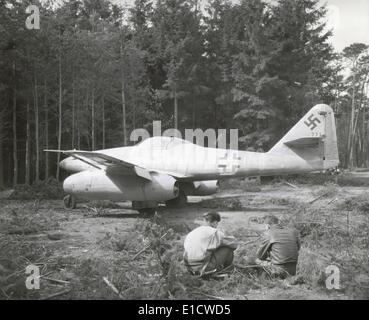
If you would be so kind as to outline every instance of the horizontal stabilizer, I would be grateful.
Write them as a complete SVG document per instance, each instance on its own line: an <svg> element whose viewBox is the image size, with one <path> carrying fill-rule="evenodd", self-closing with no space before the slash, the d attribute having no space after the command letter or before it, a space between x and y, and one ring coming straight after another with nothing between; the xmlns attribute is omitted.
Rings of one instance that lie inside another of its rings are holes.
<svg viewBox="0 0 369 320"><path fill-rule="evenodd" d="M304 137L306 138L301 138L284 142L284 144L288 146L289 147L298 148L315 147L319 145L319 141L322 139L318 137Z"/></svg>

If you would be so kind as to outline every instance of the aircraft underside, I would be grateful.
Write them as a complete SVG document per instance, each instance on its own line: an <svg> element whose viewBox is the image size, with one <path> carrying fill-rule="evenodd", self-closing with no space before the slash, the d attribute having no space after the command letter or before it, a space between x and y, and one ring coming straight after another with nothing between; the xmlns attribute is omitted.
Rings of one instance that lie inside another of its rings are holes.
<svg viewBox="0 0 369 320"><path fill-rule="evenodd" d="M181 182L167 175L159 174L153 175L152 181L146 181L138 177L132 176L110 176L101 171L89 172L83 171L67 178L64 183L64 190L67 194L64 200L66 208L75 208L78 202L102 200L108 200L116 202L123 201L132 201L132 208L141 212L152 211L153 208L157 208L159 203L164 203L169 207L173 208L182 206L186 204L188 195L200 196L211 195L218 191L218 180L205 181Z"/></svg>

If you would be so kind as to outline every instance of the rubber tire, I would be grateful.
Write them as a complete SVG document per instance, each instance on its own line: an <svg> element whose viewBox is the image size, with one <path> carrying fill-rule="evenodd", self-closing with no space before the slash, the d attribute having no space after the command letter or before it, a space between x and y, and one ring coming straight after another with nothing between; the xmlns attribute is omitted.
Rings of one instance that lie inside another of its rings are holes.
<svg viewBox="0 0 369 320"><path fill-rule="evenodd" d="M176 198L166 201L165 203L168 208L180 208L186 205L187 203L187 197L185 193L181 190L180 189L179 194Z"/></svg>
<svg viewBox="0 0 369 320"><path fill-rule="evenodd" d="M64 207L67 209L75 209L77 205L75 197L72 195L69 194L67 195L63 198Z"/></svg>

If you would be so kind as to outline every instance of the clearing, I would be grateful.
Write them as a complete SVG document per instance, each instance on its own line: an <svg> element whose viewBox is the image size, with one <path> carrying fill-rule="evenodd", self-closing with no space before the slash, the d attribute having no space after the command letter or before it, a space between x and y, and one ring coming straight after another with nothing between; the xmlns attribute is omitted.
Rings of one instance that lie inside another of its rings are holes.
<svg viewBox="0 0 369 320"><path fill-rule="evenodd" d="M81 204L74 210L65 210L61 200L0 200L0 299L242 299L369 299L369 187L339 186L333 183L314 185L293 181L292 185L281 181L263 185L255 183L251 186L242 182L224 183L218 195L206 197L189 197L190 205L181 209L160 208L158 216L145 218L130 209L130 203L113 204L108 202ZM187 274L181 262L183 238L188 232L202 223L202 214L210 210L218 210L223 218L219 226L227 233L235 235L241 244L235 253L235 270L225 278L204 280ZM300 231L302 243L297 276L293 282L259 277L256 269L246 267L249 259L254 255L262 228L263 218L269 214L277 215L285 225L292 225ZM25 286L25 267L30 264L36 264L41 269L40 290L28 290ZM325 268L330 265L337 265L340 271L340 288L336 290L327 290Z"/></svg>

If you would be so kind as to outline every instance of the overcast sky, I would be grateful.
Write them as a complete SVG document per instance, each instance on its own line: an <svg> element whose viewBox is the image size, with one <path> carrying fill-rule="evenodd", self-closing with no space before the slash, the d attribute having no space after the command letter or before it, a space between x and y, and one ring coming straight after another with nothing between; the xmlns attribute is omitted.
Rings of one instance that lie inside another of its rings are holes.
<svg viewBox="0 0 369 320"><path fill-rule="evenodd" d="M340 51L345 47L355 42L360 42L369 44L369 0L321 0L322 4L327 3L329 11L328 23L333 29L332 43L336 50ZM112 0L113 2L121 4L130 5L135 1L133 0ZM204 3L208 0L199 0ZM233 0L234 2L238 2L238 0Z"/></svg>
<svg viewBox="0 0 369 320"><path fill-rule="evenodd" d="M329 22L332 26L334 31L332 42L335 48L340 51L345 47L355 42L360 42L369 44L369 0L326 0L320 2L324 3L326 2L330 11L330 17Z"/></svg>

